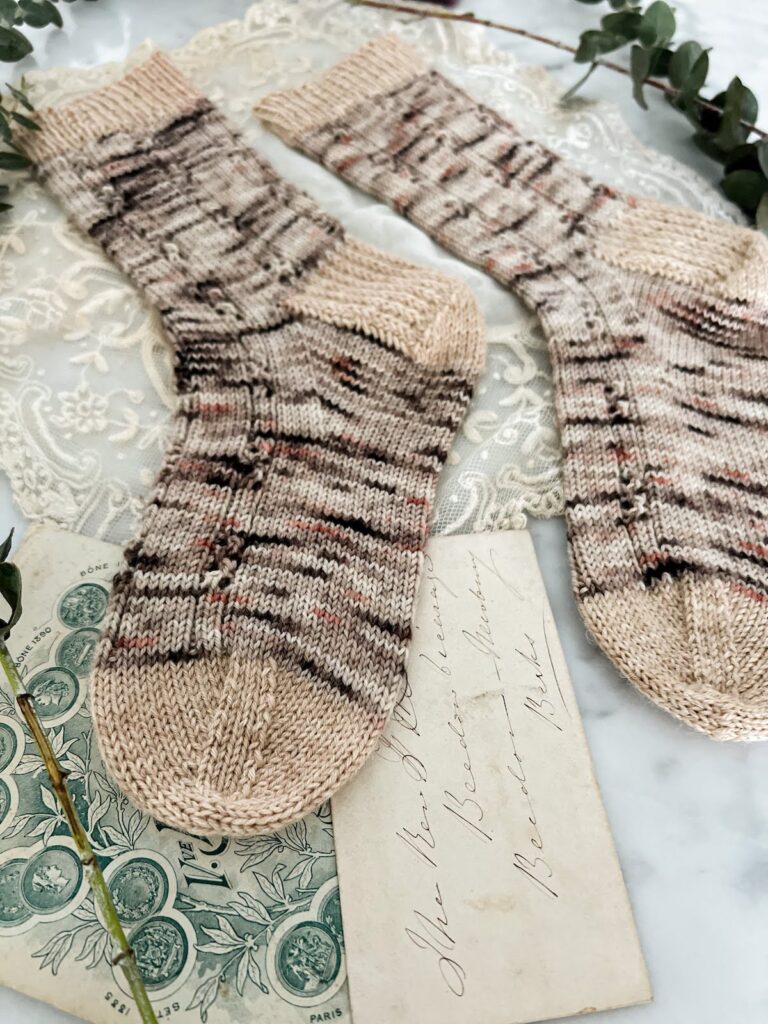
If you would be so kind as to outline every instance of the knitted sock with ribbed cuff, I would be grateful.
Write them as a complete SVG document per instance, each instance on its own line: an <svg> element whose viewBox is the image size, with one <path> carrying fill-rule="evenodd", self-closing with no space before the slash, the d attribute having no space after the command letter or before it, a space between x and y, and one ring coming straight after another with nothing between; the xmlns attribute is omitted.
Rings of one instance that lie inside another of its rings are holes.
<svg viewBox="0 0 768 1024"><path fill-rule="evenodd" d="M276 133L365 191L384 199L446 247L504 282L539 313L550 344L563 445L567 516L573 583L583 616L595 637L622 672L650 698L687 723L718 738L768 738L768 660L762 655L768 618L768 469L765 406L768 396L768 239L757 233L657 202L625 196L592 181L427 67L419 55L396 36L381 37L306 86L272 94L258 104L257 113Z"/></svg>
<svg viewBox="0 0 768 1024"><path fill-rule="evenodd" d="M115 584L90 684L94 719L103 758L122 790L140 807L171 825L195 833L245 834L278 828L314 809L355 773L372 750L403 683L411 615L437 480L483 360L483 331L478 309L464 285L346 238L342 228L250 151L166 58L158 54L118 82L63 108L40 114L41 131L28 139L41 176L86 234L95 239L157 306L173 346L179 402L162 473Z"/></svg>

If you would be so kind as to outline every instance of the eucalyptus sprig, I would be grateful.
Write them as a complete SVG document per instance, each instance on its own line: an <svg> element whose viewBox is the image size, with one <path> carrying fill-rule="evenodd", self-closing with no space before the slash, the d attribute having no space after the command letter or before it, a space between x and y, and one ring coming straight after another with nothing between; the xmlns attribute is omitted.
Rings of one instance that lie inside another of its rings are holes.
<svg viewBox="0 0 768 1024"><path fill-rule="evenodd" d="M564 101L574 95L596 68L603 68L632 78L634 97L644 109L648 109L644 89L650 88L663 93L672 106L686 116L695 128L694 139L704 153L724 164L725 174L720 184L727 196L757 221L759 227L768 234L768 133L757 126L758 104L754 94L736 76L726 90L709 99L702 95L709 68L709 51L693 40L672 46L677 26L673 8L662 0L656 0L644 9L640 0L607 0L612 11L601 19L600 28L585 31L576 46L515 26L465 13L419 7L389 0L349 0L353 4L417 16L472 23L503 31L571 53L579 63L590 64L587 73L563 96ZM605 55L631 45L629 66L605 59ZM582 3L596 5L606 0L577 0Z"/></svg>
<svg viewBox="0 0 768 1024"><path fill-rule="evenodd" d="M83 825L66 782L66 772L61 768L47 734L35 710L33 697L27 693L6 642L21 615L22 582L19 568L8 560L12 543L13 529L0 547L0 595L9 609L0 620L0 667L14 695L19 712L26 724L39 751L54 793L67 822L97 906L116 951L110 963L121 968L134 999L140 1020L145 1024L158 1024L146 990L136 958L123 929L87 832Z"/></svg>
<svg viewBox="0 0 768 1024"><path fill-rule="evenodd" d="M694 129L693 139L702 151L724 165L725 174L720 183L725 194L748 214L754 216L759 227L768 232L768 135L756 127L758 102L753 92L735 75L727 89L708 99L702 96L709 70L709 50L694 40L675 43L677 26L674 9L664 0L656 0L644 8L639 0L607 0L612 12L601 17L600 28L582 32L574 60L590 65L588 72L568 94L573 94L595 69L599 57L628 47L634 99L642 108L648 109L644 87L649 78L666 80L670 87L664 91L667 101L689 120ZM596 5L606 0L577 0L581 3Z"/></svg>
<svg viewBox="0 0 768 1024"><path fill-rule="evenodd" d="M15 63L29 55L33 50L33 44L22 30L24 26L37 29L52 25L58 28L63 27L63 19L57 5L60 0L0 0L0 62ZM7 83L8 97L0 95L0 139L6 148L0 148L0 170L11 171L21 171L27 169L31 163L16 135L17 126L33 131L39 129L32 115L35 111L28 97L26 84L23 76L18 88ZM0 184L0 212L10 209L12 205L4 200L10 190L7 184ZM76 0L63 0L65 4Z"/></svg>

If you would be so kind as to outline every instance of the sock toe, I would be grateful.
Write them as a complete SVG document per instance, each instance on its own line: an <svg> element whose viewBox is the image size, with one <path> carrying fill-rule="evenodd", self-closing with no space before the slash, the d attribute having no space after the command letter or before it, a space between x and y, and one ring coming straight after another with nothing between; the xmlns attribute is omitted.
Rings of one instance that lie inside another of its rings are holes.
<svg viewBox="0 0 768 1024"><path fill-rule="evenodd" d="M587 598L581 603L582 616L618 669L650 699L685 723L717 739L755 740L768 738L768 663L763 644L754 641L768 632L768 605L761 595L724 578L666 580L651 590L630 590Z"/></svg>
<svg viewBox="0 0 768 1024"><path fill-rule="evenodd" d="M309 676L267 658L250 665L229 662L225 677L218 660L207 658L180 668L173 694L163 672L144 672L145 690L141 704L128 708L120 698L120 676L101 674L97 682L93 708L102 720L100 735L110 737L101 750L105 761L120 788L138 805L160 821L189 833L243 835L276 830L316 809L356 772L373 750L390 709L375 709L368 700L322 688ZM212 681L221 679L218 702L203 715L190 714L190 700L204 688L215 699Z"/></svg>

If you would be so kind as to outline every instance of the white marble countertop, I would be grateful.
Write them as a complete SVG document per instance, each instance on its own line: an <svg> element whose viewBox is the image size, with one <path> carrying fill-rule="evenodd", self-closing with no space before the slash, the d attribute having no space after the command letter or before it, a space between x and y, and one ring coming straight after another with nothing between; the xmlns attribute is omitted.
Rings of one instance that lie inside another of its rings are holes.
<svg viewBox="0 0 768 1024"><path fill-rule="evenodd" d="M718 744L685 728L647 702L620 679L599 650L588 642L570 593L563 522L535 522L531 526L580 704L598 776L631 897L655 992L654 1004L597 1015L596 1020L612 1024L766 1024L768 1020L768 744ZM41 34L35 56L39 65L90 65L121 58L147 36L164 46L178 46L204 26L243 15L248 0L166 0L161 4L141 4L127 0L102 0L65 6L65 31ZM681 35L714 46L712 85L722 88L737 71L768 107L768 9L721 0L680 0L676 5ZM647 144L692 164L712 181L719 169L697 151L683 121L652 96L653 117L643 112L631 100L629 82L603 70L590 78L585 94L613 99L636 134ZM460 8L572 42L581 30L594 25L603 9L569 0L524 3L511 0L464 0ZM544 64L568 86L579 74L565 54L503 33L494 33L495 44L513 50L520 61ZM0 989L0 1024L59 1024L74 1018L12 992ZM0 523L25 526L12 508L6 481L0 479Z"/></svg>

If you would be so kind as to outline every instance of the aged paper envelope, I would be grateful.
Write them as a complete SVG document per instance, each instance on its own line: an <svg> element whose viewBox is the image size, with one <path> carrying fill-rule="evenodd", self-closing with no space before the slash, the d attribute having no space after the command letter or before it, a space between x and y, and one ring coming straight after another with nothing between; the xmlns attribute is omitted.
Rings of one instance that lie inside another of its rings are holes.
<svg viewBox="0 0 768 1024"><path fill-rule="evenodd" d="M430 542L415 619L407 687L374 758L332 802L352 1014L355 1024L515 1024L648 1001L651 993L627 895L595 779L577 707L529 535L522 532L432 538Z"/></svg>

